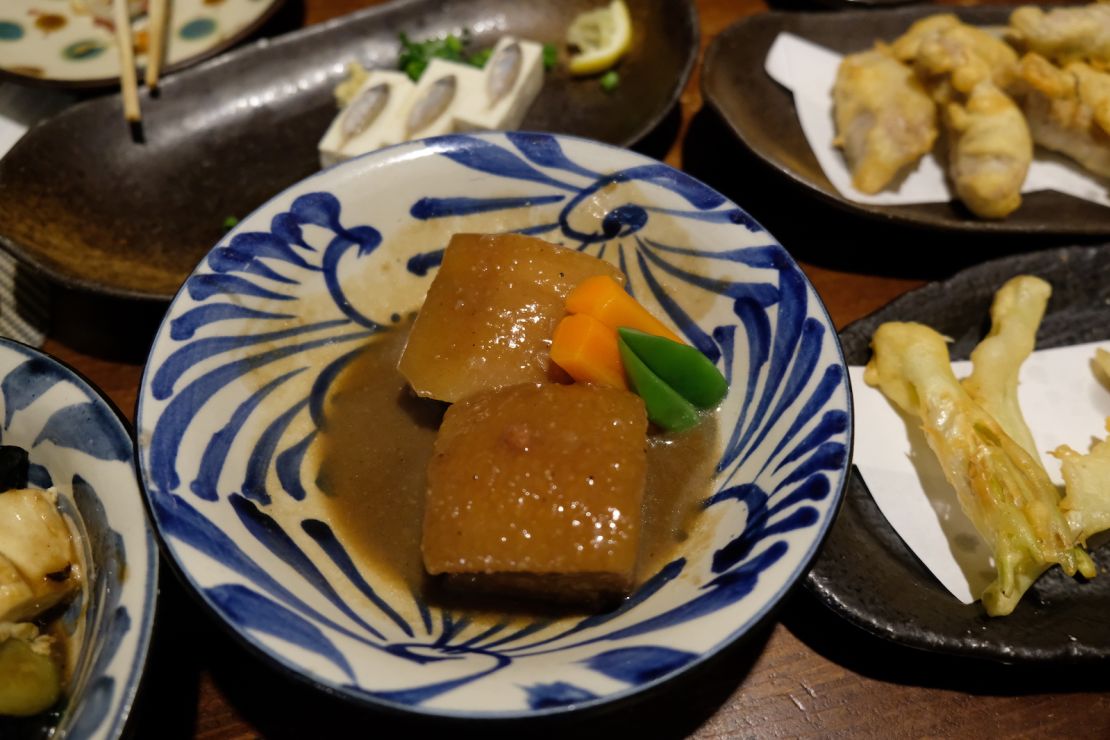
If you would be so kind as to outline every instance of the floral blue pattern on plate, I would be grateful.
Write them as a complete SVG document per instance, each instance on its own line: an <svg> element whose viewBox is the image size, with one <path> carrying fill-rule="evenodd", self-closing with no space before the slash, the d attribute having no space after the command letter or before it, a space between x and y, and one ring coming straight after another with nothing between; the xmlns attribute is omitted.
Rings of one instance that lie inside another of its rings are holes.
<svg viewBox="0 0 1110 740"><path fill-rule="evenodd" d="M141 387L138 416L141 473L155 519L169 552L199 595L241 638L280 665L348 698L434 714L471 717L517 717L587 706L629 695L672 677L743 634L777 603L809 565L836 512L847 472L851 434L849 388L834 329L817 295L787 253L741 209L693 178L635 153L576 138L530 133L443 136L386 149L324 171L283 192L239 224L204 260L177 295L155 340ZM456 232L529 233L610 260L627 273L633 295L721 366L733 386L721 409L718 471L691 543L614 611L593 616L488 626L470 623L465 613L434 608L353 558L330 524L316 484L318 432L328 413L328 392L341 370L383 329L419 307L450 236Z"/></svg>
<svg viewBox="0 0 1110 740"><path fill-rule="evenodd" d="M151 634L157 588L157 551L136 476L133 444L129 432L112 407L83 379L51 357L12 341L0 338L0 401L2 408L0 443L25 448L30 460L29 485L59 490L59 505L81 530L86 567L84 588L62 617L63 627L76 651L73 676L64 690L64 703L59 716L45 715L40 720L54 725L54 736L97 740L120 737L138 688Z"/></svg>

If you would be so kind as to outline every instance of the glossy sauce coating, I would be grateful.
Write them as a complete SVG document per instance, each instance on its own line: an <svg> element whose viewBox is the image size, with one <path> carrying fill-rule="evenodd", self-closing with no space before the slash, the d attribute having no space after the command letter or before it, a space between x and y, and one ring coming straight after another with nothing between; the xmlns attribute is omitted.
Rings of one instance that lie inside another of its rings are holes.
<svg viewBox="0 0 1110 740"><path fill-rule="evenodd" d="M437 439L431 464L423 533L424 562L429 573L610 573L627 588L631 586L638 546L646 462L645 457L647 418L641 398L627 391L588 385L525 384L482 393L454 404L446 414Z"/></svg>
<svg viewBox="0 0 1110 740"><path fill-rule="evenodd" d="M427 481L426 472L445 404L414 397L395 366L405 340L405 327L383 334L339 376L328 406L327 425L320 439L320 483L328 495L329 521L360 567L385 575L399 587L438 601L434 580L425 574L420 548ZM710 494L718 431L711 415L695 429L678 435L648 435L646 486L643 502L639 554L634 582L640 583L677 555L682 542L693 533L700 502ZM497 604L515 611L517 605Z"/></svg>
<svg viewBox="0 0 1110 740"><path fill-rule="evenodd" d="M400 369L418 395L453 402L487 389L530 382L548 382L567 378L548 358L550 339L557 324L565 315L564 300L571 289L587 277L605 273L622 282L624 277L610 264L574 250L518 234L481 235L460 234L453 237L412 330L411 336L400 362Z"/></svg>

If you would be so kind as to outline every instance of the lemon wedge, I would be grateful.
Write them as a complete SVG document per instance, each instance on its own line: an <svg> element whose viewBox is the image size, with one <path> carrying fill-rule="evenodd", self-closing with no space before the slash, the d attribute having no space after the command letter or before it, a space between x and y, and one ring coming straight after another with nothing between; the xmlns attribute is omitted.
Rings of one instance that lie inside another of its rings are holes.
<svg viewBox="0 0 1110 740"><path fill-rule="evenodd" d="M577 15L568 28L566 36L566 42L580 51L568 60L568 71L574 75L589 75L604 71L615 65L630 47L632 38L632 23L628 9L623 0L612 0L608 6L585 12Z"/></svg>

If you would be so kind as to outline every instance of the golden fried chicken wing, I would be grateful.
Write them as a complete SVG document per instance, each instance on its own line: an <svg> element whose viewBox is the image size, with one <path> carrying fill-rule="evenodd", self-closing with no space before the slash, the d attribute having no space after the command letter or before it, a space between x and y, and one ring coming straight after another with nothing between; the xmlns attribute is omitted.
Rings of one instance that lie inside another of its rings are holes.
<svg viewBox="0 0 1110 740"><path fill-rule="evenodd" d="M1110 3L1094 3L1087 6L1056 8L1046 12L1036 7L1024 6L1015 10L1010 16L1010 36L1027 51L1034 52L1058 64L1064 65L1074 62L1086 62L1099 69L1110 70Z"/></svg>
<svg viewBox="0 0 1110 740"><path fill-rule="evenodd" d="M1024 110L1035 143L1070 157L1087 169L1104 177L1110 177L1110 75L1081 62L1074 62L1061 69L1036 53L1028 53L1021 59L1014 91Z"/></svg>
<svg viewBox="0 0 1110 740"><path fill-rule="evenodd" d="M872 195L883 189L906 167L915 163L932 148L937 136L936 107L910 68L895 59L886 47L879 45L875 49L847 56L839 67L833 93L837 137L834 143L842 148L852 173L854 188Z"/></svg>
<svg viewBox="0 0 1110 740"><path fill-rule="evenodd" d="M1033 156L1033 142L1024 117L1015 102L991 81L985 79L973 88L964 103L952 101L945 106L944 120L949 149L949 174L959 197L972 212L983 218L1002 218L1017 209L1021 202L1020 191Z"/></svg>

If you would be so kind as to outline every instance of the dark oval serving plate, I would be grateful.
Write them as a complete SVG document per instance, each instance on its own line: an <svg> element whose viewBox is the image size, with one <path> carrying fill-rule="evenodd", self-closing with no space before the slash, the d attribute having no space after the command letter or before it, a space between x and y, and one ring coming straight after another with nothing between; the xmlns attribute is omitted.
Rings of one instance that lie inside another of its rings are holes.
<svg viewBox="0 0 1110 740"><path fill-rule="evenodd" d="M1095 235L1110 234L1110 209L1060 193L1048 191L1024 194L1022 207L1002 221L977 220L958 202L884 206L853 203L839 194L824 174L801 129L791 93L769 77L763 68L767 53L779 32L789 32L844 54L869 48L876 40L890 40L901 34L913 21L928 15L953 11L965 21L977 25L1006 25L1013 6L941 7L932 5L836 13L818 12L772 12L740 20L715 38L707 51L702 72L703 95L745 146L774 170L823 199L852 212L888 222L973 233L1018 234Z"/></svg>
<svg viewBox="0 0 1110 740"><path fill-rule="evenodd" d="M1057 567L1048 572L1028 591L1011 616L988 618L978 603L966 606L950 595L903 543L879 511L857 471L852 472L842 508L818 560L806 579L807 587L837 614L874 634L911 647L1009 662L1076 661L1110 659L1110 543L1091 551L1101 574L1085 584L1065 576ZM983 263L903 296L877 312L845 328L840 335L847 363L858 366L868 361L871 334L882 321L920 321L955 339L951 347L953 359L965 359L989 328L988 312L993 293L1006 279L1019 274L1037 274L1052 283L1053 293L1036 341L1039 349L1110 339L1110 244L1096 247L1071 247L1025 254Z"/></svg>
<svg viewBox="0 0 1110 740"><path fill-rule="evenodd" d="M165 79L159 99L142 98L144 143L136 143L123 123L118 94L80 104L32 129L0 163L0 244L25 262L67 285L122 297L169 300L200 258L222 237L226 218L248 214L276 193L319 169L316 145L337 111L332 92L352 58L372 67L396 67L399 31L418 39L469 29L475 49L490 46L505 33L560 45L570 20L579 12L597 5L596 0L576 0L560 3L520 3L509 0L404 0L363 11L268 41L264 40ZM700 30L692 0L627 0L635 28L632 47L619 66L621 85L611 94L602 90L596 78L571 79L561 66L550 73L522 128L571 134L619 145L632 145L656 127L674 105L697 58Z"/></svg>

